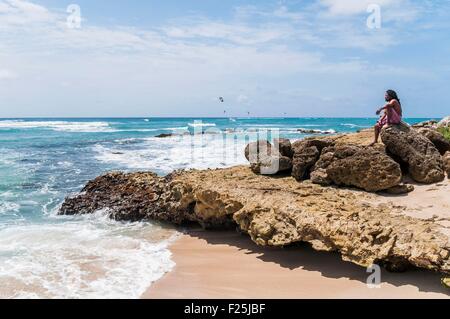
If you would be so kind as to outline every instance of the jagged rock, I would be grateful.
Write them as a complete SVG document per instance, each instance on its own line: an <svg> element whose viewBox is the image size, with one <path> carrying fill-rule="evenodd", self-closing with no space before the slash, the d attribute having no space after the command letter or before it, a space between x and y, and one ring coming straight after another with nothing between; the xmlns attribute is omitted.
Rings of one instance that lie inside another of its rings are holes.
<svg viewBox="0 0 450 319"><path fill-rule="evenodd" d="M450 116L449 116L445 118L440 121L437 125L438 128L446 128L450 127Z"/></svg>
<svg viewBox="0 0 450 319"><path fill-rule="evenodd" d="M420 134L416 130L403 126L392 125L383 129L381 133L381 137L389 152L400 157L404 161L408 163L410 176L418 182L431 184L442 181L445 177L442 158L439 152L430 140Z"/></svg>
<svg viewBox="0 0 450 319"><path fill-rule="evenodd" d="M251 168L253 172L257 174L268 175L273 175L284 172L292 170L292 159L288 157L284 156L277 155L261 156L258 161L251 164Z"/></svg>
<svg viewBox="0 0 450 319"><path fill-rule="evenodd" d="M294 152L293 159L293 164L292 175L296 180L301 181L309 178L311 169L313 168L315 164L318 160L323 149L329 146L334 145L334 141L329 139L313 138L309 138L295 142L292 146Z"/></svg>
<svg viewBox="0 0 450 319"><path fill-rule="evenodd" d="M434 120L431 120L422 122L412 125L412 127L416 129L425 128L436 129L437 127L438 121Z"/></svg>
<svg viewBox="0 0 450 319"><path fill-rule="evenodd" d="M101 176L89 182L83 189L80 195L72 199L68 198L63 204L60 210L61 214L68 215L92 213L101 210L108 209L111 213L111 217L117 220L124 220L136 221L144 219L148 213L154 215L159 215L161 212L158 201L160 194L163 193L166 186L162 179L158 178L156 174L150 173L146 173L126 174L118 172L113 172L108 174ZM158 219L176 222L176 215L166 215L162 214Z"/></svg>
<svg viewBox="0 0 450 319"><path fill-rule="evenodd" d="M315 164L319 158L320 152L316 146L308 146L303 148L297 148L294 154L292 165L292 175L296 180L301 181L309 178L310 170Z"/></svg>
<svg viewBox="0 0 450 319"><path fill-rule="evenodd" d="M385 191L389 194L396 195L406 194L411 192L414 191L415 187L413 185L407 184L402 184L395 186L388 189Z"/></svg>
<svg viewBox="0 0 450 319"><path fill-rule="evenodd" d="M320 153L326 147L332 146L336 143L333 139L327 138L306 138L306 139L294 142L292 145L292 148L294 152L301 152L303 148L312 147L316 147Z"/></svg>
<svg viewBox="0 0 450 319"><path fill-rule="evenodd" d="M128 173L112 172L99 177L89 182L83 189L80 194L74 197L67 198L60 209L59 214L64 215L89 214L105 209L112 219L119 221L130 221L155 220L179 224L186 222L197 222L206 228L227 228L233 225L231 214L241 208L239 203L228 199L226 195L206 189L194 193L191 184L177 180L181 173L175 172L165 177L160 177L152 173Z"/></svg>
<svg viewBox="0 0 450 319"><path fill-rule="evenodd" d="M332 182L327 173L326 169L322 168L317 168L310 173L310 178L313 183L316 184L324 186L327 186L332 184Z"/></svg>
<svg viewBox="0 0 450 319"><path fill-rule="evenodd" d="M257 142L253 142L248 144L245 149L245 156L248 161L253 162L257 162L259 159L260 155L267 156L272 154L272 144L266 140L258 140Z"/></svg>
<svg viewBox="0 0 450 319"><path fill-rule="evenodd" d="M164 134L160 134L154 137L158 138L164 138L173 137L174 135L175 134L167 133L162 133Z"/></svg>
<svg viewBox="0 0 450 319"><path fill-rule="evenodd" d="M427 128L422 128L418 130L418 132L430 140L438 150L439 151L441 155L443 155L448 151L450 151L450 141L445 138L442 134L435 130Z"/></svg>
<svg viewBox="0 0 450 319"><path fill-rule="evenodd" d="M450 152L448 152L443 156L444 164L444 165L448 178L450 178Z"/></svg>
<svg viewBox="0 0 450 319"><path fill-rule="evenodd" d="M323 185L327 185L333 183L338 185L353 186L372 192L388 189L397 185L401 182L402 174L400 165L393 160L383 152L376 148L365 148L354 145L337 145L339 146L329 147L324 149L320 158L316 164L311 174L312 182Z"/></svg>
<svg viewBox="0 0 450 319"><path fill-rule="evenodd" d="M304 134L321 134L325 135L334 134L337 132L333 130L325 130L309 129L299 128L301 129L297 129L298 132Z"/></svg>
<svg viewBox="0 0 450 319"><path fill-rule="evenodd" d="M259 140L259 141L248 144L245 150L245 154L246 158L250 161L252 171L257 174L268 175L274 175L283 172L290 171L292 168L292 162L291 158L284 156L274 147L266 140Z"/></svg>
<svg viewBox="0 0 450 319"><path fill-rule="evenodd" d="M88 184L78 196L66 199L61 209L60 214L90 213L107 208L113 218L123 220L153 219L178 223L195 221L206 227L229 227L237 224L241 231L249 234L252 240L260 245L275 246L284 246L299 242L309 242L314 249L339 252L343 259L365 267L375 264L385 265L392 269L398 269L406 264L450 274L450 246L449 237L439 225L435 223L401 215L401 209L391 204L375 205L374 195L351 190L317 186L308 182L299 183L292 177L271 178L253 174L248 167L240 166L227 169L217 170L176 172L164 178L148 173L135 173L131 174L111 173L98 178Z"/></svg>
<svg viewBox="0 0 450 319"><path fill-rule="evenodd" d="M277 149L281 155L286 157L291 158L293 157L293 152L292 145L289 139L281 138L274 140L274 145L275 149Z"/></svg>

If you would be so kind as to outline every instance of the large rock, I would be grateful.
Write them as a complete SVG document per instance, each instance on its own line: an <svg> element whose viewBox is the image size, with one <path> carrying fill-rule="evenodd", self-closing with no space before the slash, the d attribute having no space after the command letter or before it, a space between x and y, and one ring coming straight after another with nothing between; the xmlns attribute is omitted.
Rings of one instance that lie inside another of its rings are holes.
<svg viewBox="0 0 450 319"><path fill-rule="evenodd" d="M186 222L197 222L206 227L238 227L243 232L248 233L253 241L262 246L284 246L299 242L308 242L316 250L340 252L343 259L365 267L376 263L396 268L405 265L411 265L450 274L450 244L448 236L443 228L433 221L426 221L401 215L403 209L392 204L377 205L376 195L352 190L324 187L307 182L299 183L292 177L270 178L253 174L248 167L240 166L222 170L192 171L176 172L166 177L160 177L147 173L111 173L98 178L88 184L79 195L66 199L60 210L61 214L93 213L100 209L106 210L113 218L123 220L141 220L152 219L180 224Z"/></svg>
<svg viewBox="0 0 450 319"><path fill-rule="evenodd" d="M442 181L445 177L442 158L439 152L430 140L413 129L402 126L392 125L383 129L381 133L381 137L389 152L401 158L401 160L407 163L409 167L409 172L412 178L418 182L431 184Z"/></svg>
<svg viewBox="0 0 450 319"><path fill-rule="evenodd" d="M257 162L259 159L261 153L264 157L272 154L272 147L271 143L266 140L258 140L257 142L253 142L248 144L245 149L245 156L248 161L253 162Z"/></svg>
<svg viewBox="0 0 450 319"><path fill-rule="evenodd" d="M293 143L292 146L294 153L303 151L301 150L308 147L316 147L320 153L326 147L332 146L336 143L333 139L329 138L305 138L307 139L300 140Z"/></svg>
<svg viewBox="0 0 450 319"><path fill-rule="evenodd" d="M293 162L292 175L296 180L301 181L310 178L310 172L313 167L318 160L323 149L329 146L334 145L334 141L328 139L312 138L308 138L296 142L292 145L293 153Z"/></svg>
<svg viewBox="0 0 450 319"><path fill-rule="evenodd" d="M448 178L450 178L450 152L448 152L444 155L443 159L444 161L444 165Z"/></svg>
<svg viewBox="0 0 450 319"><path fill-rule="evenodd" d="M292 159L288 157L279 155L271 155L269 156L260 156L259 161L251 163L251 168L254 173L264 175L273 175L289 171L292 169Z"/></svg>
<svg viewBox="0 0 450 319"><path fill-rule="evenodd" d="M290 171L292 168L292 159L288 157L284 156L274 147L266 140L259 140L259 141L248 144L245 150L245 155L247 159L250 163L252 171L257 174L268 175L274 175L283 172Z"/></svg>
<svg viewBox="0 0 450 319"><path fill-rule="evenodd" d="M297 149L294 155L292 163L292 175L296 180L301 181L309 178L311 168L313 167L319 158L320 152L316 146L308 146L300 149Z"/></svg>
<svg viewBox="0 0 450 319"><path fill-rule="evenodd" d="M450 151L450 141L445 138L442 134L437 131L433 129L426 128L422 128L418 130L418 132L430 140L438 150L439 151L441 155L443 155L448 151Z"/></svg>
<svg viewBox="0 0 450 319"><path fill-rule="evenodd" d="M276 150L278 150L281 155L286 157L291 158L293 157L293 152L292 145L289 139L281 138L277 138L279 139L274 139L274 146Z"/></svg>
<svg viewBox="0 0 450 319"><path fill-rule="evenodd" d="M327 185L332 183L337 185L354 186L370 192L374 192L388 189L400 184L402 177L401 166L388 156L382 150L375 147L362 147L354 145L339 145L330 147L324 149L320 158L316 164L311 175L312 182L323 185Z"/></svg>

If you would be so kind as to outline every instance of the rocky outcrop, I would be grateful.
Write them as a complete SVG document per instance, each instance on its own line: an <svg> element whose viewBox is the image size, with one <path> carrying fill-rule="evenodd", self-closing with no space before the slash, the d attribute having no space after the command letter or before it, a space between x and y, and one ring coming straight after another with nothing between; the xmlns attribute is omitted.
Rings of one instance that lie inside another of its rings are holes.
<svg viewBox="0 0 450 319"><path fill-rule="evenodd" d="M304 134L318 134L325 135L336 134L336 131L332 130L325 130L309 129L299 128L301 129L297 129L298 132Z"/></svg>
<svg viewBox="0 0 450 319"><path fill-rule="evenodd" d="M411 128L403 126L392 125L382 130L381 137L389 152L397 156L408 165L409 172L412 178L418 182L431 184L442 181L445 177L442 158L439 152L430 140Z"/></svg>
<svg viewBox="0 0 450 319"><path fill-rule="evenodd" d="M303 140L295 142L292 146L293 152L293 162L292 175L296 180L301 181L305 180L310 178L310 173L315 164L319 160L321 152L324 148L329 146L334 145L334 141L329 139L308 138L308 139Z"/></svg>
<svg viewBox="0 0 450 319"><path fill-rule="evenodd" d="M274 140L274 146L276 150L278 150L281 155L282 156L290 158L294 157L293 156L293 152L292 145L290 140L285 138L279 138Z"/></svg>
<svg viewBox="0 0 450 319"><path fill-rule="evenodd" d="M60 215L90 214L99 211L106 211L112 219L119 221L131 221L154 220L168 222L178 225L187 222L196 222L207 228L226 228L234 225L232 221L232 214L243 206L231 199L225 194L218 193L210 189L194 190L195 183L190 183L182 177L190 173L175 172L165 177L159 177L155 174L141 172L128 174L117 172L112 172L99 177L89 182L76 197L67 198L60 209Z"/></svg>
<svg viewBox="0 0 450 319"><path fill-rule="evenodd" d="M336 185L353 186L363 189L370 192L374 192L391 188L397 185L401 182L402 177L401 166L379 149L372 147L363 147L352 145L339 145L325 148L319 160L316 164L311 175L311 180L315 183L323 185L336 184Z"/></svg>
<svg viewBox="0 0 450 319"><path fill-rule="evenodd" d="M268 156L261 156L257 162L251 163L251 168L254 173L264 175L274 175L280 173L291 171L292 167L292 161L289 157L274 155Z"/></svg>
<svg viewBox="0 0 450 319"><path fill-rule="evenodd" d="M436 129L438 124L438 121L434 120L428 120L430 121L426 121L422 122L412 125L413 128L418 129L423 128Z"/></svg>
<svg viewBox="0 0 450 319"><path fill-rule="evenodd" d="M281 146L281 147L285 147L280 151L288 152L287 148L288 146L286 142L282 146L279 144L275 147L266 140L259 140L259 141L248 144L245 150L245 156L250 163L252 171L257 174L268 175L274 175L283 172L290 171L292 168L292 159L286 156L283 156L277 148Z"/></svg>
<svg viewBox="0 0 450 319"><path fill-rule="evenodd" d="M444 135L433 129L427 128L422 128L418 130L418 132L430 140L438 150L439 151L441 155L443 155L447 152L450 151L450 141L445 138Z"/></svg>
<svg viewBox="0 0 450 319"><path fill-rule="evenodd" d="M162 133L164 134L160 134L154 137L158 138L165 138L172 137L175 135L171 133Z"/></svg>
<svg viewBox="0 0 450 319"><path fill-rule="evenodd" d="M309 242L315 250L340 252L343 259L365 267L377 263L396 269L411 265L450 274L450 245L448 236L434 223L401 215L402 208L390 204L376 205L372 194L346 189L323 187L307 182L299 183L292 177L273 178L254 174L248 167L241 166L222 170L192 171L179 171L162 178L150 173L136 173L130 174L110 173L89 182L80 194L65 201L61 209L60 214L87 214L102 209L108 211L112 218L119 220L132 220L151 219L176 223L197 222L206 227L237 227L259 245L268 246L284 246L299 242ZM356 154L359 150L345 151Z"/></svg>
<svg viewBox="0 0 450 319"><path fill-rule="evenodd" d="M250 143L246 146L245 151L245 156L248 161L253 162L257 162L261 156L265 156L272 155L272 147L271 143L266 140L258 140L258 141Z"/></svg>
<svg viewBox="0 0 450 319"><path fill-rule="evenodd" d="M304 148L298 149L294 154L292 165L293 165L292 170L292 176L298 181L302 181L310 178L310 171L315 164L319 160L320 152L316 146L305 146Z"/></svg>
<svg viewBox="0 0 450 319"><path fill-rule="evenodd" d="M450 152L448 152L444 155L443 159L444 161L444 165L448 178L450 178Z"/></svg>

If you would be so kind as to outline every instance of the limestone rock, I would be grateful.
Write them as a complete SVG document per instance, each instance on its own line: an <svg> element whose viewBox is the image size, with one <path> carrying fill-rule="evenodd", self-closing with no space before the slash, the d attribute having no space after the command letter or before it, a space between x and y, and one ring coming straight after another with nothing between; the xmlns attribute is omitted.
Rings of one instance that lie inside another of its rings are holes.
<svg viewBox="0 0 450 319"><path fill-rule="evenodd" d="M413 128L418 129L423 128L436 129L438 124L438 121L434 120L428 120L430 121L426 121L422 122L412 125Z"/></svg>
<svg viewBox="0 0 450 319"><path fill-rule="evenodd" d="M316 147L320 153L326 147L332 146L336 143L333 139L329 138L306 138L306 139L294 142L292 145L292 148L294 152L301 152L303 148L312 147Z"/></svg>
<svg viewBox="0 0 450 319"><path fill-rule="evenodd" d="M293 159L293 164L292 175L296 180L301 181L309 178L311 169L313 168L315 164L318 160L323 149L329 146L334 145L334 141L327 139L313 138L310 138L295 142L292 146L294 152Z"/></svg>
<svg viewBox="0 0 450 319"><path fill-rule="evenodd" d="M442 181L445 177L442 158L439 152L430 140L425 137L412 128L408 128L403 126L392 125L383 129L381 133L381 137L389 152L399 157L408 164L411 177L418 182L431 184Z"/></svg>
<svg viewBox="0 0 450 319"><path fill-rule="evenodd" d="M266 140L258 140L257 142L253 142L248 144L246 147L245 152L245 156L248 161L253 162L257 162L259 159L261 153L263 156L267 156L272 154L272 147L271 143Z"/></svg>
<svg viewBox="0 0 450 319"><path fill-rule="evenodd" d="M292 145L289 139L281 138L274 140L274 146L276 150L278 150L281 155L286 157L291 158L293 157L293 152Z"/></svg>
<svg viewBox="0 0 450 319"><path fill-rule="evenodd" d="M288 157L284 156L274 147L266 140L259 140L259 141L248 144L245 150L245 154L246 158L250 161L251 168L253 172L257 174L268 175L274 175L283 172L290 171L292 168L292 159ZM287 147L287 142L282 140L283 147ZM283 149L283 153L288 150ZM276 145L280 147L280 144Z"/></svg>
<svg viewBox="0 0 450 319"><path fill-rule="evenodd" d="M448 151L450 151L450 141L445 138L442 134L437 131L433 129L425 128L423 128L418 130L418 132L430 140L438 150L439 151L441 155L443 155Z"/></svg>
<svg viewBox="0 0 450 319"><path fill-rule="evenodd" d="M319 160L316 164L311 175L313 182L324 185L331 183L348 186L354 186L372 192L388 189L397 185L401 182L402 174L400 165L393 160L383 152L376 148L365 148L354 145L337 145L339 146L325 148Z"/></svg>
<svg viewBox="0 0 450 319"><path fill-rule="evenodd" d="M297 149L294 155L292 163L292 175L296 180L301 181L309 178L309 174L310 170L315 164L319 158L320 153L316 146L308 146L308 147Z"/></svg>
<svg viewBox="0 0 450 319"><path fill-rule="evenodd" d="M253 172L257 174L268 175L273 175L284 172L290 171L292 168L292 160L288 157L284 156L272 155L267 156L260 156L259 161L251 163L251 168Z"/></svg>
<svg viewBox="0 0 450 319"><path fill-rule="evenodd" d="M352 190L324 187L309 183L298 183L293 177L281 177L273 178L254 174L248 167L240 166L227 169L199 171L195 170L175 172L166 177L160 177L150 173L109 173L90 182L79 195L66 199L60 210L60 214L87 214L106 208L112 218L120 220L142 220L151 219L179 224L186 222L197 222L207 228L216 227L238 227L260 246L284 246L299 242L310 242L314 249L339 252L343 259L365 267L375 263L382 264L394 269L406 264L450 274L450 244L448 235L436 223L400 215L400 209L390 204L376 205L372 199L375 195Z"/></svg>

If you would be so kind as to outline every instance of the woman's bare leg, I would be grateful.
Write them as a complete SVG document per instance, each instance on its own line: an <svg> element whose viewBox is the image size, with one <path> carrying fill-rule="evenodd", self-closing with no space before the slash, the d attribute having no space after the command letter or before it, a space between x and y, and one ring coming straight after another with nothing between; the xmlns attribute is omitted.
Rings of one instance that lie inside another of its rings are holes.
<svg viewBox="0 0 450 319"><path fill-rule="evenodd" d="M378 143L379 137L381 131L379 125L375 125L374 128L375 137L374 142L369 145L372 146Z"/></svg>

